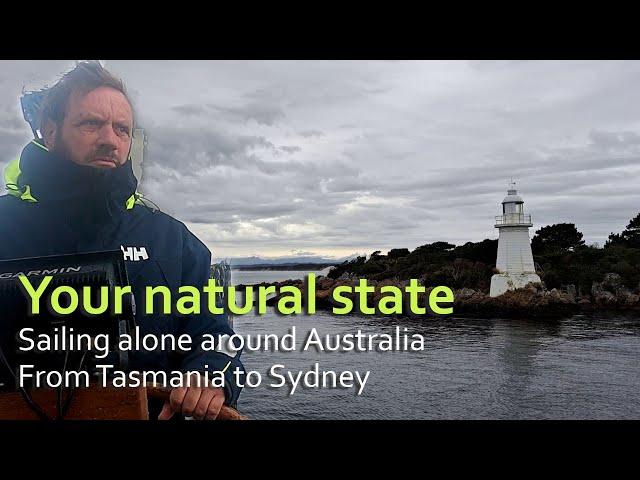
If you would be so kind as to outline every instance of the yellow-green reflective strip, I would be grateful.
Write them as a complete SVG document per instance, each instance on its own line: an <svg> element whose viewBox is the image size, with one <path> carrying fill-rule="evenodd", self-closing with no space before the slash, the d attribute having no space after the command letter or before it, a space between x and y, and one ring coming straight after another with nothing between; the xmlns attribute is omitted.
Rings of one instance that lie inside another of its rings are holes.
<svg viewBox="0 0 640 480"><path fill-rule="evenodd" d="M31 186L27 185L25 187L25 191L22 193L20 197L22 200L34 203L37 203L37 199L32 196L30 191L30 187Z"/></svg>
<svg viewBox="0 0 640 480"><path fill-rule="evenodd" d="M126 209L129 210L133 209L135 204L136 198L135 193L134 193L127 199L126 204Z"/></svg>
<svg viewBox="0 0 640 480"><path fill-rule="evenodd" d="M47 147L41 144L34 140L32 140L32 143L44 150L48 152L50 150Z"/></svg>
<svg viewBox="0 0 640 480"><path fill-rule="evenodd" d="M5 185L9 186L10 185L15 185L17 189L18 178L19 178L21 172L20 167L19 158L16 158L7 165L4 171L4 177Z"/></svg>
<svg viewBox="0 0 640 480"><path fill-rule="evenodd" d="M37 202L36 198L30 193L30 186L25 186L24 190L20 190L18 183L21 174L19 158L16 158L8 164L4 171L4 179L6 188L8 194L21 199L22 200L30 202Z"/></svg>

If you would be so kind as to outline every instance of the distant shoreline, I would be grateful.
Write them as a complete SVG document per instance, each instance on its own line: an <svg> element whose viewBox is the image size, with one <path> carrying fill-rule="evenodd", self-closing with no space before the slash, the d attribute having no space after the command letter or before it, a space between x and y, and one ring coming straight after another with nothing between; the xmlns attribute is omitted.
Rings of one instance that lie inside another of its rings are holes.
<svg viewBox="0 0 640 480"><path fill-rule="evenodd" d="M231 270L248 271L319 271L331 266L337 265L333 263L299 263L297 264L277 264L239 265L237 266L231 265Z"/></svg>

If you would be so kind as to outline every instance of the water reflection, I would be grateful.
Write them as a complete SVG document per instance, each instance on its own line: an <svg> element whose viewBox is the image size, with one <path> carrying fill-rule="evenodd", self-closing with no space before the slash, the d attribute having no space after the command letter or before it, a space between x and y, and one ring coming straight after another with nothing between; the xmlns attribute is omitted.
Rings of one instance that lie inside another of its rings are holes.
<svg viewBox="0 0 640 480"><path fill-rule="evenodd" d="M254 418L313 419L472 419L493 418L526 419L640 418L640 404L640 319L633 316L580 316L558 321L454 318L399 319L384 317L356 316L336 316L322 310L312 316L278 316L271 310L264 316L249 315L236 317L235 329L242 334L286 333L295 324L300 340L312 328L316 327L320 335L354 333L359 329L366 333L394 333L396 327L425 336L426 349L420 352L400 352L332 353L312 351L300 352L248 352L242 357L246 366L264 373L276 362L292 370L307 370L317 361L324 369L370 371L370 378L362 396L357 397L353 391L337 390L303 389L289 397L286 390L263 387L244 390L238 407Z"/></svg>
<svg viewBox="0 0 640 480"><path fill-rule="evenodd" d="M236 318L236 329L240 334L287 333L293 324L297 327L299 341L314 326L321 335L352 333L359 329L367 333L393 333L397 325L408 332L425 335L426 347L422 352L321 353L314 350L303 352L247 352L243 357L246 367L264 372L275 363L281 363L294 370L307 370L317 361L326 369L372 371L364 394L358 398L350 391L306 389L288 397L284 389L257 388L244 390L239 407L255 418L396 418L400 419L555 418L636 418L640 416L640 369L636 355L640 348L640 321L636 319L601 320L580 318L551 322L492 319L404 320L358 316L334 316L324 311L314 316L279 316L270 312L262 317L248 315Z"/></svg>
<svg viewBox="0 0 640 480"><path fill-rule="evenodd" d="M553 337L553 332L557 330L557 326L550 329L548 323L541 323L530 321L501 321L500 336L501 344L498 348L498 364L501 369L494 400L497 404L495 416L509 416L519 410L530 401L531 378L536 372L536 360L540 351L546 347L549 338Z"/></svg>

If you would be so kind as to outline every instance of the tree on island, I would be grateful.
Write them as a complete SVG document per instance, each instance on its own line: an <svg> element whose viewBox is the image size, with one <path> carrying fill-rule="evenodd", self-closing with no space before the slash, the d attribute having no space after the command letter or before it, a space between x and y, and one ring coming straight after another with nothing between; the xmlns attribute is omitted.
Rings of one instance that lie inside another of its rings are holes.
<svg viewBox="0 0 640 480"><path fill-rule="evenodd" d="M409 249L405 248L398 248L396 249L392 249L388 252L387 256L391 259L395 259L405 257L409 255L410 253Z"/></svg>
<svg viewBox="0 0 640 480"><path fill-rule="evenodd" d="M618 234L611 233L605 246L616 245L622 245L633 248L640 248L640 213L630 220L630 221L626 228L622 233Z"/></svg>
<svg viewBox="0 0 640 480"><path fill-rule="evenodd" d="M445 252L453 250L456 246L450 243L442 241L438 241L430 244L426 244L421 246L416 249L417 252Z"/></svg>
<svg viewBox="0 0 640 480"><path fill-rule="evenodd" d="M534 254L540 254L548 252L564 252L573 251L579 247L584 246L583 234L577 230L575 224L571 223L560 223L543 227L537 231L532 239L531 244L532 250Z"/></svg>
<svg viewBox="0 0 640 480"><path fill-rule="evenodd" d="M454 258L464 258L484 263L490 265L495 265L497 255L498 243L498 239L486 239L480 242L468 242L463 245L456 247L453 252Z"/></svg>

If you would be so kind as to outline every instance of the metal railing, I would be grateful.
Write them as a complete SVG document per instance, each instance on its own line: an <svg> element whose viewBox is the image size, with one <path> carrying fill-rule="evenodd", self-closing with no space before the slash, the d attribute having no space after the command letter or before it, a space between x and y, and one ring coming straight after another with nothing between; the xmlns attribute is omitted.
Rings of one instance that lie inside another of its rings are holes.
<svg viewBox="0 0 640 480"><path fill-rule="evenodd" d="M495 217L495 225L531 225L531 215L529 214L509 213L501 215Z"/></svg>

